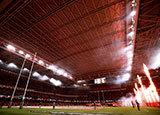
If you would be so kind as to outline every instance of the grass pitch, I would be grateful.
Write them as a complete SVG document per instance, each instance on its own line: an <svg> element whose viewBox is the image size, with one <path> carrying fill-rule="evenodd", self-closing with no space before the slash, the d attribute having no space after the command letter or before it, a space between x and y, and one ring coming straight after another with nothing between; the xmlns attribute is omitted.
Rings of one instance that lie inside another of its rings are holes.
<svg viewBox="0 0 160 115"><path fill-rule="evenodd" d="M33 108L24 108L20 110L19 108L10 108L12 109L4 108L0 109L0 115L28 115L32 114L34 115L38 115L42 114L43 115L50 115L46 113L49 111L64 112L70 112L74 113L72 112L81 113L117 113L121 114L134 115L160 115L160 108L150 107L141 107L141 111L138 111L137 108L127 107L105 107L105 108L97 110L84 110L68 109L54 109L56 110L51 109L47 109ZM32 113L29 111L38 111L43 113ZM52 115L54 115L53 113Z"/></svg>

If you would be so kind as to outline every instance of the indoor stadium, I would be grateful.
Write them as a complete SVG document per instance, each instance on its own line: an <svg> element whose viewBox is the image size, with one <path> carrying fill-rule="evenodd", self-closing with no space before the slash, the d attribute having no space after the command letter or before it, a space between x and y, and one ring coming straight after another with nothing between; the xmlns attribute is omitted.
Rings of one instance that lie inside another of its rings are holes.
<svg viewBox="0 0 160 115"><path fill-rule="evenodd" d="M50 115L48 114L57 115L160 115L160 0L0 0L0 115Z"/></svg>

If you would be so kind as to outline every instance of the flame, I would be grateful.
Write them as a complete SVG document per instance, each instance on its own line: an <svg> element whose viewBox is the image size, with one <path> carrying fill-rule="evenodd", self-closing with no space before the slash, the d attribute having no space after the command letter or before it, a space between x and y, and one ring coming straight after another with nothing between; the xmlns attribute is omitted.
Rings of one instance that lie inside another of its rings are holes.
<svg viewBox="0 0 160 115"><path fill-rule="evenodd" d="M150 75L149 71L146 65L144 63L143 65L145 74L146 74L150 82L152 81Z"/></svg>
<svg viewBox="0 0 160 115"><path fill-rule="evenodd" d="M143 94L144 95L147 102L150 100L147 98L148 93L147 95L147 92L145 90L140 77L139 76L138 74L137 76L137 80L138 78L139 83L141 86Z"/></svg>
<svg viewBox="0 0 160 115"><path fill-rule="evenodd" d="M136 96L137 92L135 88L133 88L133 89Z"/></svg>
<svg viewBox="0 0 160 115"><path fill-rule="evenodd" d="M137 83L135 83L135 88L133 89L135 94L135 96L137 100L137 101L141 103L143 99L144 96L145 98L145 102L155 102L160 101L160 100L156 87L153 82L148 69L146 65L144 64L143 63L144 71L150 83L149 87L145 89L144 87L145 87L142 82L141 78L140 78L138 74L137 77L139 83L141 87L141 88L142 89L138 88Z"/></svg>
<svg viewBox="0 0 160 115"><path fill-rule="evenodd" d="M134 90L136 94L136 98L139 103L143 102L142 101L142 100L139 89L137 85L137 83L135 83L135 88L137 89L134 89Z"/></svg>
<svg viewBox="0 0 160 115"><path fill-rule="evenodd" d="M153 82L151 77L150 76L149 70L148 69L146 65L144 64L143 63L144 68L144 72L145 72L150 82L150 87L149 85L150 89L150 93L153 94L155 95L153 96L155 96L157 101L159 101L159 96L156 88Z"/></svg>
<svg viewBox="0 0 160 115"><path fill-rule="evenodd" d="M135 87L138 92L139 90L137 84L138 83L135 83Z"/></svg>

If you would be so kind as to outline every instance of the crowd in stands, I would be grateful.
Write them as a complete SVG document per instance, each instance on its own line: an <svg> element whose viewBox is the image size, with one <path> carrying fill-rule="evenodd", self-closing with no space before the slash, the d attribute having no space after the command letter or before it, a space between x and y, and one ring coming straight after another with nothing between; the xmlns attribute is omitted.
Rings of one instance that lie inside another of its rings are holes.
<svg viewBox="0 0 160 115"><path fill-rule="evenodd" d="M77 90L71 88L65 89L61 87L56 87L49 83L44 81L40 81L33 78L31 78L28 89L26 95L26 97L32 97L32 99L25 99L24 107L25 106L52 106L53 102L53 100L49 101L46 99L54 99L54 102L56 102L56 105L61 106L83 105L85 105L90 102L91 103L95 101L96 100L101 100L101 104L102 103L107 100L117 100L121 97L126 95L128 92L128 91L124 89L122 90L118 90L116 89L108 91L97 91L99 90L91 91L86 90L76 91ZM0 69L0 95L11 96L13 92L14 87L16 83L17 78L17 74L14 74L7 71L5 71L2 69ZM22 97L27 80L27 77L22 75L15 93L15 96L20 96ZM2 96L4 97L0 97L0 102L7 106L10 100L10 97L6 97ZM13 101L13 105L17 106L20 105L21 99L14 98ZM41 100L44 99L46 100ZM118 93L118 97L117 95Z"/></svg>

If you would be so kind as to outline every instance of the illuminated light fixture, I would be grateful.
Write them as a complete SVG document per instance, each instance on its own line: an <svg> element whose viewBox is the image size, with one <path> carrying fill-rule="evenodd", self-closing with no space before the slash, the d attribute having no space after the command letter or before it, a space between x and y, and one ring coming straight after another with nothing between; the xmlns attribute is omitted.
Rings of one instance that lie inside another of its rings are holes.
<svg viewBox="0 0 160 115"><path fill-rule="evenodd" d="M38 63L43 65L45 63L41 60L39 60Z"/></svg>
<svg viewBox="0 0 160 115"><path fill-rule="evenodd" d="M63 75L64 71L63 69L58 69L57 72L58 75Z"/></svg>
<svg viewBox="0 0 160 115"><path fill-rule="evenodd" d="M50 65L46 68L52 70L54 72L58 71L57 70L57 67L54 65Z"/></svg>
<svg viewBox="0 0 160 115"><path fill-rule="evenodd" d="M22 55L24 54L24 52L20 50L17 52Z"/></svg>
<svg viewBox="0 0 160 115"><path fill-rule="evenodd" d="M135 25L135 19L133 18L131 20L133 25L134 23Z"/></svg>
<svg viewBox="0 0 160 115"><path fill-rule="evenodd" d="M11 45L7 45L7 49L8 49L12 51L16 51L15 47Z"/></svg>
<svg viewBox="0 0 160 115"><path fill-rule="evenodd" d="M52 77L49 81L54 85L57 86L61 86L62 85L61 81L57 80L56 80L53 78Z"/></svg>
<svg viewBox="0 0 160 115"><path fill-rule="evenodd" d="M128 44L131 45L133 44L133 40L130 40Z"/></svg>
<svg viewBox="0 0 160 115"><path fill-rule="evenodd" d="M70 75L66 76L71 79L72 79L72 76Z"/></svg>
<svg viewBox="0 0 160 115"><path fill-rule="evenodd" d="M75 87L79 87L80 86L76 84L72 85Z"/></svg>
<svg viewBox="0 0 160 115"><path fill-rule="evenodd" d="M48 76L45 75L39 78L39 79L43 81L48 80L49 80Z"/></svg>
<svg viewBox="0 0 160 115"><path fill-rule="evenodd" d="M7 65L9 68L13 68L18 69L17 65L13 64L15 63L10 63Z"/></svg>
<svg viewBox="0 0 160 115"><path fill-rule="evenodd" d="M3 62L4 61L0 60L0 64L3 64Z"/></svg>
<svg viewBox="0 0 160 115"><path fill-rule="evenodd" d="M133 30L134 28L134 26L132 25L128 28Z"/></svg>
<svg viewBox="0 0 160 115"><path fill-rule="evenodd" d="M28 54L26 54L25 56L26 58L30 58L32 57Z"/></svg>
<svg viewBox="0 0 160 115"><path fill-rule="evenodd" d="M134 33L132 30L129 34L128 32L128 36L133 37Z"/></svg>
<svg viewBox="0 0 160 115"><path fill-rule="evenodd" d="M67 77L69 75L65 72L64 71L63 76Z"/></svg>
<svg viewBox="0 0 160 115"><path fill-rule="evenodd" d="M83 86L87 86L87 84L83 84Z"/></svg>
<svg viewBox="0 0 160 115"><path fill-rule="evenodd" d="M132 5L132 7L136 6L136 3L132 3L131 7Z"/></svg>
<svg viewBox="0 0 160 115"><path fill-rule="evenodd" d="M26 68L24 68L23 71L25 71L29 72L30 71Z"/></svg>
<svg viewBox="0 0 160 115"><path fill-rule="evenodd" d="M55 65L50 65L46 68L49 69L59 75L61 75L65 77L67 77L71 79L72 79L71 75L70 75L62 69L58 69Z"/></svg>
<svg viewBox="0 0 160 115"><path fill-rule="evenodd" d="M135 0L132 0L132 3L135 3Z"/></svg>
<svg viewBox="0 0 160 115"><path fill-rule="evenodd" d="M32 75L32 76L37 77L41 77L41 76L38 72L34 72Z"/></svg>
<svg viewBox="0 0 160 115"><path fill-rule="evenodd" d="M81 83L86 81L85 80L78 80L77 83Z"/></svg>
<svg viewBox="0 0 160 115"><path fill-rule="evenodd" d="M136 13L137 12L133 10L130 14L130 16L132 16L133 17Z"/></svg>

